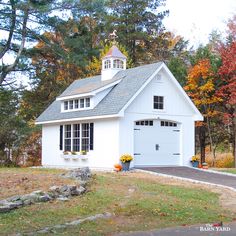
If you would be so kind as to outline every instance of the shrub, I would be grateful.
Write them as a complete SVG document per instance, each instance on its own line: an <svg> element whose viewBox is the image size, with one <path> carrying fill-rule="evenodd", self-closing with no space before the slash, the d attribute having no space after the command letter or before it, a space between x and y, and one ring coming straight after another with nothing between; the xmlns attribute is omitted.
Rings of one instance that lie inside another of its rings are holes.
<svg viewBox="0 0 236 236"><path fill-rule="evenodd" d="M232 168L233 166L233 157L228 155L229 156L224 157L226 158L221 159L217 159L216 162L215 166L219 168Z"/></svg>
<svg viewBox="0 0 236 236"><path fill-rule="evenodd" d="M217 154L215 162L215 166L214 167L219 168L230 168L234 167L233 164L234 164L233 160L233 156L229 153L225 153L227 154ZM210 155L206 157L206 161L210 167L213 167L212 165L213 161L213 157Z"/></svg>

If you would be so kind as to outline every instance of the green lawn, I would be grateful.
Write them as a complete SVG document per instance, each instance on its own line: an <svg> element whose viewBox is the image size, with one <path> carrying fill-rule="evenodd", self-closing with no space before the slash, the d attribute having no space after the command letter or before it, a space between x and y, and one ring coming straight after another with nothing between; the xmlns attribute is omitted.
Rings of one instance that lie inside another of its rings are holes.
<svg viewBox="0 0 236 236"><path fill-rule="evenodd" d="M235 174L236 174L236 168L226 168L228 169L224 168L216 168L213 170L224 172Z"/></svg>
<svg viewBox="0 0 236 236"><path fill-rule="evenodd" d="M222 221L231 221L236 215L219 207L219 196L215 193L208 192L201 189L187 188L160 184L152 179L147 179L140 174L125 174L109 173L111 174L100 173L95 176L91 182L89 188L89 192L81 197L76 197L67 202L61 202L57 201L38 204L26 207L4 214L0 214L0 235L8 235L14 233L18 233L31 232L45 227L63 223L99 213L109 212L114 213L114 217L107 219L102 219L95 222L86 222L79 226L70 227L65 230L57 230L55 235L109 235L113 233L161 228L170 226L189 225L200 223L206 223Z"/></svg>

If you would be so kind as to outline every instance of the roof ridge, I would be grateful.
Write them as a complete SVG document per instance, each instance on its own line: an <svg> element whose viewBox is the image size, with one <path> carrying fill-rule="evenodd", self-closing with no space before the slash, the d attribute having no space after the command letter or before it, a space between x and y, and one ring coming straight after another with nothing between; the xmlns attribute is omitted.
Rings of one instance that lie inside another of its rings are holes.
<svg viewBox="0 0 236 236"><path fill-rule="evenodd" d="M161 62L145 65L140 66L121 71L117 73L117 77L113 78L118 80L121 79L121 82L110 91L93 109L77 111L65 112L61 112L61 101L55 101L37 118L37 122L58 122L59 120L76 119L101 116L112 115L118 114L119 112L132 97L148 79L162 64ZM77 83L73 86L66 89L70 92L73 91L79 87L88 84L89 78L87 78L85 83ZM99 80L99 76L94 76L94 82L101 85ZM115 82L114 80L110 80L109 83ZM82 82L84 79L79 80ZM64 90L64 95L66 95Z"/></svg>
<svg viewBox="0 0 236 236"><path fill-rule="evenodd" d="M130 68L125 69L127 70L122 70L117 73L118 74L120 72L122 72L135 69L138 68L136 69L140 68L155 65L153 64L165 63L162 61L156 61L158 62L142 65ZM96 75L88 77L77 79L72 82L72 83L76 81L85 80L94 79L101 76L101 74L97 75ZM115 77L114 75L113 79Z"/></svg>

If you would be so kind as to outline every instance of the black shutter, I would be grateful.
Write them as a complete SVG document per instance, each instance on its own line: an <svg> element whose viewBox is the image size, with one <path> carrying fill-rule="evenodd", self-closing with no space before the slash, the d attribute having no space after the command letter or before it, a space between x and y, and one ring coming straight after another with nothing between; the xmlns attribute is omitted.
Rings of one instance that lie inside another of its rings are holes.
<svg viewBox="0 0 236 236"><path fill-rule="evenodd" d="M61 151L62 149L63 151L63 125L60 125L60 147L59 145Z"/></svg>
<svg viewBox="0 0 236 236"><path fill-rule="evenodd" d="M90 150L93 150L94 148L94 124L92 123L90 123Z"/></svg>

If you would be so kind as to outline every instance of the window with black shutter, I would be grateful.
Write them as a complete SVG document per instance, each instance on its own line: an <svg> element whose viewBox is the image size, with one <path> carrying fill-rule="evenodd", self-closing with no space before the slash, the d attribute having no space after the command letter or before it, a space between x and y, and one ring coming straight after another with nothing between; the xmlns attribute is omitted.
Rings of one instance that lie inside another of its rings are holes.
<svg viewBox="0 0 236 236"><path fill-rule="evenodd" d="M74 125L69 124L64 126L64 132L63 130L63 126L60 126L60 150L63 150L63 131L64 133L64 151L72 151L76 152L93 150L94 148L94 123L81 123L83 124L77 123L79 124L72 124Z"/></svg>
<svg viewBox="0 0 236 236"><path fill-rule="evenodd" d="M93 150L94 146L93 148L94 144L94 124L92 123L90 123L90 150Z"/></svg>
<svg viewBox="0 0 236 236"><path fill-rule="evenodd" d="M59 146L60 150L63 150L63 125L60 125L60 140L59 141L60 145Z"/></svg>

